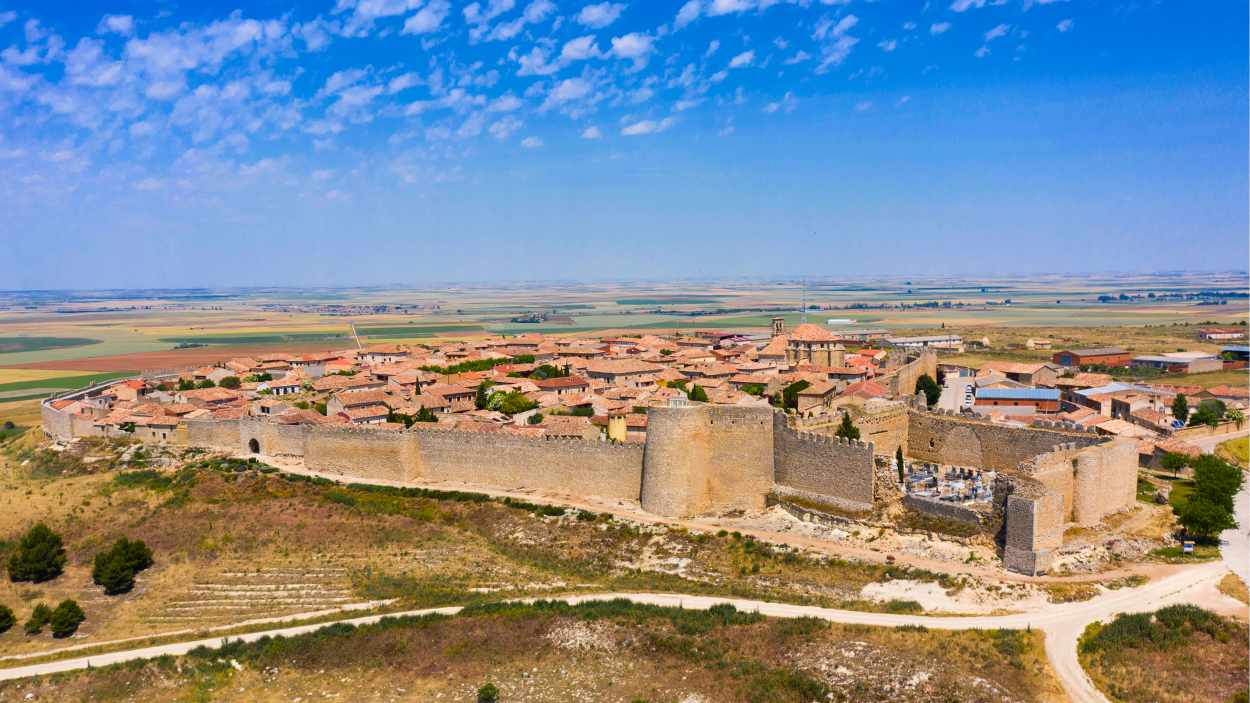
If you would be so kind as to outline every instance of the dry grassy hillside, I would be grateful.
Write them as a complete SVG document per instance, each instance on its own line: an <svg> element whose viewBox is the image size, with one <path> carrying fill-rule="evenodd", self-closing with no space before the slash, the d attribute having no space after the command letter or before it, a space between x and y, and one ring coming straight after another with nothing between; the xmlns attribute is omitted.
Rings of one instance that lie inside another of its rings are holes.
<svg viewBox="0 0 1250 703"><path fill-rule="evenodd" d="M45 701L117 701L196 700L267 702L332 699L360 701L474 701L478 688L490 682L499 690L499 701L535 703L575 701L765 703L827 701L967 702L1054 701L1062 699L1045 661L1040 631L934 632L918 628L878 628L834 625L812 620L769 620L725 606L712 611L685 611L613 602L572 607L555 604L488 606L458 616L403 619L357 628L342 626L298 638L271 640L168 660L80 673L43 681L0 683L0 700L32 697Z"/></svg>

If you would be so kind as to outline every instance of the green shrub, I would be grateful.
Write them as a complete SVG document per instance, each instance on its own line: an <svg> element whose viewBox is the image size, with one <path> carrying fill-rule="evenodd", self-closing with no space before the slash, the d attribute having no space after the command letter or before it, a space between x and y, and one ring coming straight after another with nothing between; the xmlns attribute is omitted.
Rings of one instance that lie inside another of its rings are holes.
<svg viewBox="0 0 1250 703"><path fill-rule="evenodd" d="M53 611L44 603L37 603L30 616L24 625L24 630L27 635L34 635L39 633L49 622Z"/></svg>
<svg viewBox="0 0 1250 703"><path fill-rule="evenodd" d="M1163 608L1153 613L1120 614L1108 624L1090 626L1080 640L1080 650L1084 653L1113 652L1125 649L1159 651L1166 651L1186 643L1194 633L1201 632L1221 641L1226 640L1230 632L1229 624L1219 616L1194 605L1179 604Z"/></svg>
<svg viewBox="0 0 1250 703"><path fill-rule="evenodd" d="M53 637L58 638L68 637L75 633L82 622L86 619L85 614L77 603L71 599L65 599L50 613L49 624Z"/></svg>
<svg viewBox="0 0 1250 703"><path fill-rule="evenodd" d="M498 688L492 683L486 683L477 690L477 699L478 703L497 703L498 699Z"/></svg>
<svg viewBox="0 0 1250 703"><path fill-rule="evenodd" d="M133 588L135 574L151 566L153 562L152 552L142 540L131 541L120 537L110 549L95 556L92 575L94 583L103 586L106 595L115 595L128 592Z"/></svg>
<svg viewBox="0 0 1250 703"><path fill-rule="evenodd" d="M54 579L62 573L66 561L66 557L62 539L43 523L38 523L23 536L16 551L10 557L8 564L9 577L13 582L25 581L42 582Z"/></svg>
<svg viewBox="0 0 1250 703"><path fill-rule="evenodd" d="M0 604L0 634L2 634L12 628L12 627L16 622L16 618L12 610L5 606Z"/></svg>

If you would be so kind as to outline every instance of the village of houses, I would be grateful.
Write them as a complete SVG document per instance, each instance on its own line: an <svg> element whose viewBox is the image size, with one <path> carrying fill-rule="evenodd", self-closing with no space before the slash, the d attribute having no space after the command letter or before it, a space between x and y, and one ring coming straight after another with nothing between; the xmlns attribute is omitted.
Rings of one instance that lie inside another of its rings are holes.
<svg viewBox="0 0 1250 703"><path fill-rule="evenodd" d="M51 401L58 410L92 417L100 434L139 433L149 441L168 438L184 418L262 417L281 424L362 425L398 431L422 421L437 427L547 437L645 441L648 407L668 405L672 399L730 405L780 406L804 418L852 416L888 403L925 403L922 397L891 398L888 384L878 382L905 353L925 348L942 354L965 351L959 336L891 337L878 330L841 330L807 322L787 331L779 317L768 335L751 336L714 330L686 334L563 338L529 334L436 345L383 345L304 355L275 353L239 358L177 374L115 382L102 394ZM1246 367L1245 327L1202 329L1201 339L1229 344L1218 354L1194 352L1136 356L1120 348L1055 349L1050 362L988 361L976 368L939 362L940 397L928 401L941 410L978 414L997 422L1027 425L1039 419L1066 421L1105 435L1137 438L1143 462L1170 452L1195 455L1199 450L1174 435L1187 424L1173 412L1178 394L1196 411L1205 400L1219 401L1222 415L1214 422L1241 422L1250 394L1245 386L1197 387L1175 383L1123 382L1095 369L1150 368L1176 374ZM1029 340L1029 348L1050 349L1046 340Z"/></svg>

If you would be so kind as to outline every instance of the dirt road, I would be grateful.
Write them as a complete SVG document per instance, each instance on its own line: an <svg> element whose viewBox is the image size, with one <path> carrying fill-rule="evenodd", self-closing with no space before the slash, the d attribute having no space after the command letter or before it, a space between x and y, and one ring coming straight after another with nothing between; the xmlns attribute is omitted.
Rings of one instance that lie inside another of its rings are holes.
<svg viewBox="0 0 1250 703"><path fill-rule="evenodd" d="M637 603L703 610L720 603L729 603L740 609L774 617L812 617L839 623L881 626L919 625L936 629L1040 629L1045 632L1047 657L1069 698L1078 703L1101 703L1106 701L1086 676L1076 656L1076 640L1089 622L1108 619L1121 612L1152 610L1175 602L1199 602L1225 610L1241 604L1215 602L1224 597L1213 588L1225 571L1221 563L1211 563L1189 568L1141 587L1114 591L1085 602L1047 606L1039 611L1001 616L943 617L873 613L720 597L654 593L604 593L552 598L572 603L624 598ZM272 629L227 637L215 637L9 668L0 670L0 680L38 676L165 656L180 656L198 647L217 648L229 641L251 642L266 637L301 635L327 626L328 622ZM444 607L354 618L338 621L355 625L375 623L385 617L438 613L452 615L460 612L460 607Z"/></svg>

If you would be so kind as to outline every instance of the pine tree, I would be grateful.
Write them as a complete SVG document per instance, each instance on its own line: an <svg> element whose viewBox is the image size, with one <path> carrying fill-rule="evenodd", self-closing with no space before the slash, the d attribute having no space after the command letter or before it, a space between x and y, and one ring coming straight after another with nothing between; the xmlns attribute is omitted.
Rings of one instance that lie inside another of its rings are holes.
<svg viewBox="0 0 1250 703"><path fill-rule="evenodd" d="M895 456L899 479L900 484L905 482L905 462L902 447L900 446L896 449L896 454Z"/></svg>
<svg viewBox="0 0 1250 703"><path fill-rule="evenodd" d="M74 634L82 622L86 619L85 614L79 605L74 600L68 599L61 602L52 612L48 622L53 638L64 638Z"/></svg>
<svg viewBox="0 0 1250 703"><path fill-rule="evenodd" d="M1187 399L1184 394L1177 394L1175 397L1171 407L1173 416L1183 423L1187 421L1189 414L1189 409Z"/></svg>
<svg viewBox="0 0 1250 703"><path fill-rule="evenodd" d="M66 556L61 537L48 528L45 524L39 523L34 526L22 537L17 550L11 556L8 563L9 577L13 582L24 581L41 582L53 579L62 573L66 560Z"/></svg>
<svg viewBox="0 0 1250 703"><path fill-rule="evenodd" d="M834 434L838 437L854 440L860 440L860 430L852 423L849 413L844 412L842 420Z"/></svg>

